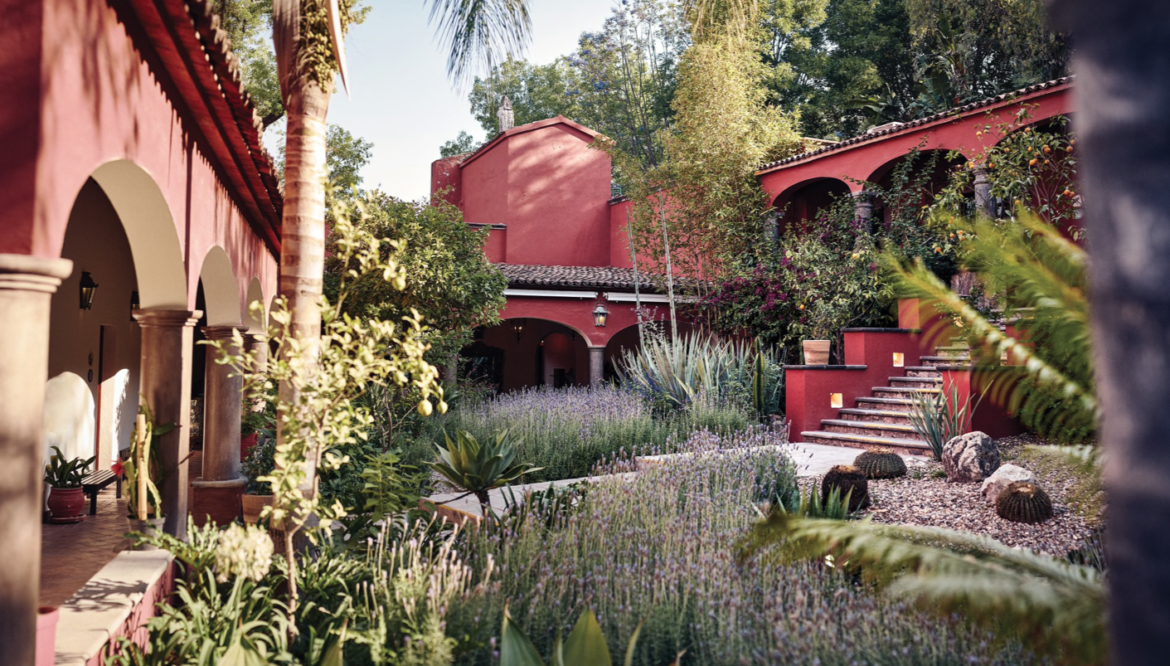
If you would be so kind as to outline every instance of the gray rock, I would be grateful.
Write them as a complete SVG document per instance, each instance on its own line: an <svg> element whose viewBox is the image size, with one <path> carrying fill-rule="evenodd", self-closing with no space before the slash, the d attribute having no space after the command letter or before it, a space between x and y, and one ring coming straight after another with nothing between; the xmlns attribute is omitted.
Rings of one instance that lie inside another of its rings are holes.
<svg viewBox="0 0 1170 666"><path fill-rule="evenodd" d="M991 475L1000 465L1000 458L997 446L991 438L984 433L976 431L953 438L944 445L942 456L942 464L949 480L953 482L979 482Z"/></svg>
<svg viewBox="0 0 1170 666"><path fill-rule="evenodd" d="M994 505L1000 493L1010 484L1016 482L1027 482L1036 483L1037 479L1032 472L1016 465L1006 464L1001 466L991 475L982 482L981 493L988 503Z"/></svg>

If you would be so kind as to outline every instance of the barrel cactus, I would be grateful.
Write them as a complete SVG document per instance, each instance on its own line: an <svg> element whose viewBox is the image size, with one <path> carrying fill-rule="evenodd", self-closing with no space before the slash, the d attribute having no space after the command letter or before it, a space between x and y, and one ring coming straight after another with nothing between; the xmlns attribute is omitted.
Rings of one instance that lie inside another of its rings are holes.
<svg viewBox="0 0 1170 666"><path fill-rule="evenodd" d="M1034 483L1028 482L1016 482L1007 486L999 495L996 501L996 512L1002 518L1013 522L1024 523L1041 523L1053 517L1053 510L1050 498L1042 488Z"/></svg>
<svg viewBox="0 0 1170 666"><path fill-rule="evenodd" d="M832 489L839 489L840 497L843 498L849 495L849 511L855 511L866 508L870 505L866 475L862 470L855 466L839 465L831 468L822 481L821 494L822 503L827 503Z"/></svg>
<svg viewBox="0 0 1170 666"><path fill-rule="evenodd" d="M888 449L880 448L861 453L856 458L853 464L869 479L886 479L900 477L906 475L907 468L902 457Z"/></svg>

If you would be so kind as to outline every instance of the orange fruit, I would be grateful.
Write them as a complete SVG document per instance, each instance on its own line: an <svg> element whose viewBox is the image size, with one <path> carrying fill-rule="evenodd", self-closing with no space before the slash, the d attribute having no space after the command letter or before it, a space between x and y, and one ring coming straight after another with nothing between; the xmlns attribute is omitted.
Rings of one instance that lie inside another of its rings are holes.
<svg viewBox="0 0 1170 666"><path fill-rule="evenodd" d="M1050 153L1051 151L1050 147L1048 145L1044 145L1042 150L1043 150L1044 153Z"/></svg>
<svg viewBox="0 0 1170 666"><path fill-rule="evenodd" d="M1029 165L1032 166L1036 165L1036 164L1038 160L1035 158L1034 158L1029 161Z"/></svg>

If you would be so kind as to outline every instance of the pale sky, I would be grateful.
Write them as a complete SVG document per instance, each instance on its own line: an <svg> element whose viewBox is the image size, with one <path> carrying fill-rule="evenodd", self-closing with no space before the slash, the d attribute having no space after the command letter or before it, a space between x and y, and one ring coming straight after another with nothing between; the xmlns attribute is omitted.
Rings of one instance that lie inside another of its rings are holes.
<svg viewBox="0 0 1170 666"><path fill-rule="evenodd" d="M371 162L363 171L364 188L379 188L400 198L413 200L429 195L430 163L439 157L439 146L466 130L481 142L485 134L471 114L466 93L458 95L446 74L446 56L434 36L422 0L372 0L373 9L365 23L350 30L346 44L351 97L347 99L343 90L333 96L327 120L374 144ZM532 39L525 55L530 62L543 64L575 50L580 32L598 30L618 0L529 0L532 23ZM276 152L271 127L264 141L274 156Z"/></svg>

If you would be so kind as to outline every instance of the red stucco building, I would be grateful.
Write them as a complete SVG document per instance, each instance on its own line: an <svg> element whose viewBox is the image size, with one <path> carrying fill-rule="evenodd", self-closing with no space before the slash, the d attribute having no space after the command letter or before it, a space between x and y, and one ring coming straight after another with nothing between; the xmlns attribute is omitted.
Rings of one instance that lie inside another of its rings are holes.
<svg viewBox="0 0 1170 666"><path fill-rule="evenodd" d="M470 226L489 229L488 258L502 269L509 279L503 324L487 329L464 356L484 369L484 373L504 391L538 384L559 385L598 383L611 371L614 356L638 344L636 303L642 303L644 318L660 321L667 319L667 299L645 276L634 271L625 229L627 201L611 197L611 161L607 153L590 146L597 132L561 116L505 130L473 153L438 160L432 164L432 194L458 206ZM599 308L605 311L604 321L594 316Z"/></svg>
<svg viewBox="0 0 1170 666"><path fill-rule="evenodd" d="M239 465L240 388L225 366L204 362L200 338L224 338L239 329L253 334L248 343L261 352L265 316L249 316L250 303L267 304L277 291L281 198L272 163L261 145L259 124L240 82L238 63L206 0L0 0L0 147L0 327L0 455L5 462L0 488L0 641L4 663L33 664L41 564L46 379L53 377L75 386L81 405L90 404L94 434L75 455L96 455L98 469L108 468L117 450L127 446L140 394L153 409L155 422L179 426L159 442L163 465L169 472L161 485L168 532L182 534L192 502L243 491ZM94 614L68 604L61 609L57 663L87 663L121 630L118 624L92 625ZM114 558L108 547L76 541L62 565L71 574L97 557ZM167 565L143 571L135 581L147 595L143 613L152 612L151 591L167 581ZM203 465L187 444L194 425L202 426ZM206 396L202 422L192 423L191 398ZM124 552L117 557L127 572L143 557ZM116 616L130 595L102 607Z"/></svg>

